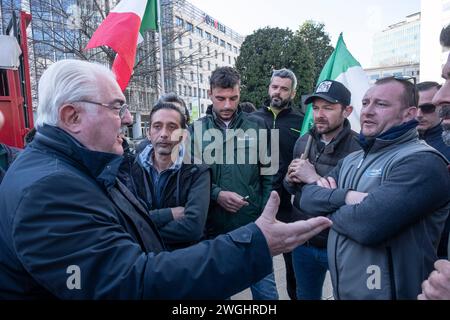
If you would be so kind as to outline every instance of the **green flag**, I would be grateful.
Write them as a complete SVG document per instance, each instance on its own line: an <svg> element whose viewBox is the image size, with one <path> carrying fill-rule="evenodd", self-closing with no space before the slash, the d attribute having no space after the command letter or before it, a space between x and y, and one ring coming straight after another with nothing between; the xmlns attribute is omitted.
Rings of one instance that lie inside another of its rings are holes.
<svg viewBox="0 0 450 320"><path fill-rule="evenodd" d="M353 107L353 112L348 118L354 131L359 132L360 130L360 123L359 119L363 96L369 87L369 82L366 74L359 63L348 50L343 39L342 32L340 35L334 51L323 68L318 80L317 85L325 80L334 80L343 83L350 91L352 95L351 104ZM312 104L308 104L305 118L302 126L301 135L305 134L310 130L313 125L313 115Z"/></svg>
<svg viewBox="0 0 450 320"><path fill-rule="evenodd" d="M158 1L156 0L148 0L143 19L141 24L140 31L141 35L144 31L148 30L152 30L156 31L158 28L158 19L157 15L158 9L157 11Z"/></svg>

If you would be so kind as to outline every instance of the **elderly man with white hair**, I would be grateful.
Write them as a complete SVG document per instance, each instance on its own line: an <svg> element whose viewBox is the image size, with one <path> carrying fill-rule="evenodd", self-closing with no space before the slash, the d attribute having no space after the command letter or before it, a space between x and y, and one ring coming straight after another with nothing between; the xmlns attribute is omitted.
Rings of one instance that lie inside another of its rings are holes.
<svg viewBox="0 0 450 320"><path fill-rule="evenodd" d="M43 74L39 83L39 101L36 137L9 169L0 187L0 299L25 299L48 298L79 299L219 299L228 297L266 276L272 269L271 256L290 250L330 225L330 221L324 218L286 225L275 220L279 199L273 194L260 218L255 222L215 239L181 250L166 252L146 209L116 178L123 151L120 130L130 116L124 97L110 70L98 64L73 60L63 60L52 65Z"/></svg>

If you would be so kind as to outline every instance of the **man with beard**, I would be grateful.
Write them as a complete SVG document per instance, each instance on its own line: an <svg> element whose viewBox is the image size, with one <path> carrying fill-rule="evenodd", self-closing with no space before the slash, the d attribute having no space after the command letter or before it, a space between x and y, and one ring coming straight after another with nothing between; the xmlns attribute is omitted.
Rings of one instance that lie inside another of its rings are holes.
<svg viewBox="0 0 450 320"><path fill-rule="evenodd" d="M278 150L271 150L272 154L278 151L280 163L279 169L273 180L273 188L280 195L281 201L277 217L280 221L289 222L296 220L296 214L291 203L291 196L288 191L283 188L283 180L287 172L288 167L293 158L293 150L295 143L299 137L299 132L303 122L304 117L296 110L292 107L292 100L296 97L297 79L294 73L290 69L273 70L268 92L270 98L266 101L265 105L249 116L255 118L263 119L267 127L273 130L279 130L279 137L281 137ZM283 255L285 261L286 269L287 292L292 300L296 300L296 282L292 265L292 257L290 252Z"/></svg>
<svg viewBox="0 0 450 320"><path fill-rule="evenodd" d="M208 93L213 104L207 108L206 116L194 122L192 136L194 155L201 155L201 162L210 165L212 176L211 198L206 227L206 234L209 239L231 231L257 219L269 196L272 186L272 176L263 173L265 168L259 158L254 160L253 155L259 155L260 148L259 139L260 129L265 129L261 120L248 119L248 114L244 113L239 105L240 97L240 75L236 70L230 67L220 67L213 71L210 80L210 89ZM273 272L250 287L254 300L278 300L278 295Z"/></svg>
<svg viewBox="0 0 450 320"><path fill-rule="evenodd" d="M439 260L434 264L435 270L430 274L429 278L422 283L422 292L418 297L419 300L450 300L450 261L446 260ZM444 131L442 135L444 142L450 147L450 53L442 71L442 76L445 81L443 85L435 95L432 102L435 106L440 107L440 116L442 120L442 124ZM450 48L450 25L442 30L440 37L441 45L444 47ZM448 246L448 257L450 257L450 240Z"/></svg>
<svg viewBox="0 0 450 320"><path fill-rule="evenodd" d="M442 120L441 124L443 129L442 137L444 142L447 146L450 146L450 105L447 105L442 108L440 112L440 116Z"/></svg>
<svg viewBox="0 0 450 320"><path fill-rule="evenodd" d="M157 227L164 242L170 250L186 247L199 241L203 235L209 204L209 197L203 197L198 195L209 194L211 187L211 178L208 166L183 163L185 148L182 142L182 136L174 140L178 130L186 129L186 120L181 108L171 103L158 103L153 108L150 115L150 121L148 135L149 144L139 155L133 165L131 177L134 183L134 190L145 203L150 210L150 217Z"/></svg>
<svg viewBox="0 0 450 320"><path fill-rule="evenodd" d="M332 223L324 218L285 224L275 220L280 197L273 191L263 213L256 221L230 233L183 249L167 252L146 209L117 178L118 169L122 161L123 147L119 129L131 119L125 98L112 72L102 65L79 60L62 60L52 64L41 76L38 88L39 103L36 122L37 132L33 141L21 154L7 173L0 187L0 299L77 299L109 299L223 299L242 290L272 272L272 256L291 250Z"/></svg>
<svg viewBox="0 0 450 320"><path fill-rule="evenodd" d="M327 80L320 83L314 93L306 99L305 104L313 103L314 126L309 133L298 139L294 148L294 158L289 167L284 183L286 189L295 196L294 205L299 211L299 220L307 220L310 216L302 211L298 205L301 194L301 189L304 185L316 182L320 177L328 174L338 163L341 159L360 148L355 138L357 134L351 130L350 123L347 119L354 109L350 106L351 98L351 93L344 85L337 81ZM322 296L322 287L328 267L327 252L327 244L328 232L324 232L311 239L303 245L296 248L292 253L292 258L297 284L297 300L320 300ZM313 139L306 160L299 159L305 151L309 136Z"/></svg>
<svg viewBox="0 0 450 320"><path fill-rule="evenodd" d="M419 105L416 119L419 121L418 129L420 138L440 152L450 161L450 147L445 144L442 138L443 130L441 126L441 119L439 114L441 109L439 106L435 106L432 102L434 96L441 87L437 82L422 82L417 85L417 89L419 93Z"/></svg>
<svg viewBox="0 0 450 320"><path fill-rule="evenodd" d="M447 217L450 200L450 178L447 172L447 161L443 155L419 139L416 119L418 97L415 86L408 78L389 77L378 80L366 93L363 99L360 119L361 129L359 140L362 150L354 152L343 159L329 174L327 178L319 178L317 185L309 184L303 187L299 206L311 216L327 215L334 222L328 236L327 252L335 299L388 300L415 299L420 292L421 283L430 273L437 258L437 245Z"/></svg>
<svg viewBox="0 0 450 320"><path fill-rule="evenodd" d="M433 98L441 87L437 82L423 82L416 85L419 93L419 105L416 119L419 121L418 130L420 138L424 140L431 146L440 152L450 161L450 147L444 143L443 137L445 137L441 118L440 116L442 107L433 104ZM438 249L438 258L446 259L449 256L447 251L450 228L450 216L446 222L444 230L442 234Z"/></svg>

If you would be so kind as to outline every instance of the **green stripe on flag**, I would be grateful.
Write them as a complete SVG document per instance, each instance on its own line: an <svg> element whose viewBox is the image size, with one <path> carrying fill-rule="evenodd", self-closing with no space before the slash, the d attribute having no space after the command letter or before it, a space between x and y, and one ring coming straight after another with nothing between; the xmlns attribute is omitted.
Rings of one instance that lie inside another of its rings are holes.
<svg viewBox="0 0 450 320"><path fill-rule="evenodd" d="M317 85L325 80L334 80L347 71L351 67L361 66L359 62L354 58L348 50L343 39L343 36L341 32L335 49L325 65L322 70L318 80ZM308 132L312 128L314 119L313 120L313 115L312 104L307 105L307 109L303 123L301 133L302 136Z"/></svg>
<svg viewBox="0 0 450 320"><path fill-rule="evenodd" d="M152 30L156 31L158 29L158 25L157 8L157 4L158 6L157 0L148 0L145 12L143 19L141 23L140 33L142 34L144 31L148 30Z"/></svg>

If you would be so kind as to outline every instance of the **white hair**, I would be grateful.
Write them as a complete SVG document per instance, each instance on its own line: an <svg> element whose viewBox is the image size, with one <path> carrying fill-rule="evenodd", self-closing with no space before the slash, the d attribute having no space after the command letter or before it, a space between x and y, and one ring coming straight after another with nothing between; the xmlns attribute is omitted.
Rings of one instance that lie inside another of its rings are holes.
<svg viewBox="0 0 450 320"><path fill-rule="evenodd" d="M91 99L97 95L99 90L98 81L103 77L115 79L115 75L105 66L95 63L79 60L68 59L59 61L51 65L42 75L39 81L38 92L38 98L39 102L37 112L36 127L47 125L57 126L59 121L59 109L66 103L74 102L86 99Z"/></svg>

